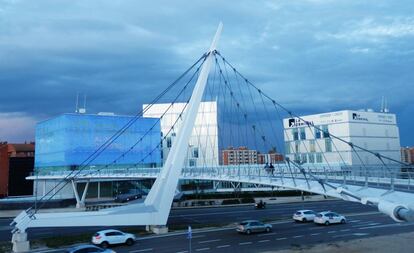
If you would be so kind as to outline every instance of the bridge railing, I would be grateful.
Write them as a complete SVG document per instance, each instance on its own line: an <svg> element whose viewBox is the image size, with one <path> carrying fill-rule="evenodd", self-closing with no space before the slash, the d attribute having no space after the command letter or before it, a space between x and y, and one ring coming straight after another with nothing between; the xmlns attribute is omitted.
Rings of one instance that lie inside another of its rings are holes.
<svg viewBox="0 0 414 253"><path fill-rule="evenodd" d="M222 180L234 180L238 181L242 178L254 178L258 180L264 179L281 180L298 179L313 180L316 178L331 182L372 187L408 189L409 190L414 189L414 167L406 167L388 166L387 168L379 166L345 166L341 165L333 166L326 166L322 165L318 166L313 165L297 167L289 166L285 164L277 164L272 168L266 168L262 165L255 164L253 165L234 165L207 167L191 167L183 168L182 175L185 178L204 178ZM132 178L155 178L161 170L161 168L119 168L113 169L109 168L97 171L95 170L82 170L76 178L79 180L95 178L95 179L104 178L125 179ZM61 178L69 175L70 171L48 171L32 176L32 179L39 177Z"/></svg>

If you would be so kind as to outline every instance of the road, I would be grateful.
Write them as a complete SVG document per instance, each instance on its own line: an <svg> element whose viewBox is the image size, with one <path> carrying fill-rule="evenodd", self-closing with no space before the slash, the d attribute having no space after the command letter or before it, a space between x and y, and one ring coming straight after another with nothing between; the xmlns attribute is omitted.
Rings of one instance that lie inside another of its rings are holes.
<svg viewBox="0 0 414 253"><path fill-rule="evenodd" d="M329 210L337 210L338 212L349 213L375 211L375 208L351 202L347 202L340 200L332 200L328 201L306 202L268 205L266 209L262 210L255 209L251 206L236 206L205 208L194 208L172 209L168 221L170 226L179 226L184 227L188 225L194 226L207 224L214 225L224 225L233 223L248 219L271 220L287 219L291 217L293 213L298 209L311 209L316 211ZM36 239L54 236L61 236L85 233L92 233L104 227L70 227L68 228L48 228L28 229L29 239ZM11 241L11 227L8 226L13 219L0 219L0 241ZM123 227L119 227L121 230Z"/></svg>
<svg viewBox="0 0 414 253"><path fill-rule="evenodd" d="M249 236L237 234L233 227L227 228L211 229L207 231L194 231L192 242L193 252L224 252L230 249L239 252L258 252L334 241L368 237L379 235L393 234L414 231L414 224L408 223L398 224L392 221L389 217L376 212L375 208L345 201L323 201L319 202L312 202L268 205L267 209L257 211L250 206L240 206L232 207L177 209L171 211L169 222L171 227L178 225L184 226L188 225L197 226L197 224L231 224L246 219L277 220L273 225L273 232L266 234L257 234ZM147 252L188 252L189 244L185 233L174 232L166 235L141 237L133 247L119 246L112 248L118 252L128 252L132 253ZM347 215L349 223L343 225L319 226L312 223L295 223L290 220L292 213L299 209L312 209L316 211L331 210ZM33 230L28 234L33 238L62 235L90 232L94 232L99 228L66 228L64 229L39 229ZM2 230L7 233L7 237L10 237L9 231ZM5 223L0 223L0 227Z"/></svg>

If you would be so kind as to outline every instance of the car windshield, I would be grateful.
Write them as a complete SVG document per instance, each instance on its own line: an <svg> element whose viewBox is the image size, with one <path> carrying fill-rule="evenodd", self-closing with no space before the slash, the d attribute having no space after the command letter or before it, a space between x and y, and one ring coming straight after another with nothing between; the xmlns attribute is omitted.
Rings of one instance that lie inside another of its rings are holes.
<svg viewBox="0 0 414 253"><path fill-rule="evenodd" d="M95 233L94 236L96 237L100 235L99 233Z"/></svg>
<svg viewBox="0 0 414 253"><path fill-rule="evenodd" d="M317 217L322 217L322 214L317 214Z"/></svg>
<svg viewBox="0 0 414 253"><path fill-rule="evenodd" d="M301 212L297 211L299 212L294 213L297 215L301 215Z"/></svg>

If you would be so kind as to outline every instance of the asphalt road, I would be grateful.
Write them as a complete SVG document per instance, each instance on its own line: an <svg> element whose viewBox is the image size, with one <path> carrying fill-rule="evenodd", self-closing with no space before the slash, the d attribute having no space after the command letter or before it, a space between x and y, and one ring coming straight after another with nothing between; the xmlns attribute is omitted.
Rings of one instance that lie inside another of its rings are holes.
<svg viewBox="0 0 414 253"><path fill-rule="evenodd" d="M267 205L267 209L254 209L253 205L245 206L236 206L205 208L193 208L175 209L171 210L170 216L168 222L171 227L178 225L183 227L188 225L195 226L208 224L211 225L225 225L249 219L257 219L265 221L285 219L289 219L296 210L301 209L311 209L316 211L331 210L336 210L343 213L348 213L376 211L375 208L351 202L347 202L339 200L332 200L328 201L308 202ZM29 229L28 232L29 239L34 239L45 238L53 236L61 236L88 233L93 233L105 227L69 227L67 228L45 228ZM11 227L8 227L12 220L11 218L8 219L0 219L0 241L11 241ZM117 229L122 229L125 227L117 227Z"/></svg>
<svg viewBox="0 0 414 253"><path fill-rule="evenodd" d="M388 217L377 212L375 208L344 201L324 201L320 202L312 202L268 205L267 209L257 210L250 206L209 208L177 209L171 211L169 223L173 225L219 224L230 224L248 219L271 220L278 220L273 225L273 232L266 234L242 235L235 232L234 227L229 228L211 229L207 231L194 231L192 242L192 252L226 252L230 250L238 252L259 252L329 242L382 235L409 232L414 231L414 224L408 223L397 224ZM132 253L147 252L189 252L189 241L184 233L170 233L166 235L141 237L133 247L117 246L113 248L116 252L128 252ZM349 222L343 225L319 226L312 223L295 223L291 221L291 216L297 209L312 209L316 211L329 210L336 211L347 216ZM36 238L89 232L93 233L100 228L67 228L63 229L36 229L29 232L30 238ZM10 237L10 232L2 229L7 228L4 224L10 220L0 220L0 232L7 232L1 234L3 240Z"/></svg>

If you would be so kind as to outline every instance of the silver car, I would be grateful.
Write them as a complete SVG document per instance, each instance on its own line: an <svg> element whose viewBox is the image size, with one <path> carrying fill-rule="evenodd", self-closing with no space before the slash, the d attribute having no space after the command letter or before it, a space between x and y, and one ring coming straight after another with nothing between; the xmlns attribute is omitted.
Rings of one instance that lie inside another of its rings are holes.
<svg viewBox="0 0 414 253"><path fill-rule="evenodd" d="M259 232L270 232L272 229L272 225L270 224L266 224L256 220L245 220L247 221L240 222L237 227L236 231L240 233L244 233L248 235L252 233Z"/></svg>
<svg viewBox="0 0 414 253"><path fill-rule="evenodd" d="M79 245L81 246L76 246L72 248L67 250L66 253L116 253L116 252L110 249L103 249L93 245Z"/></svg>

